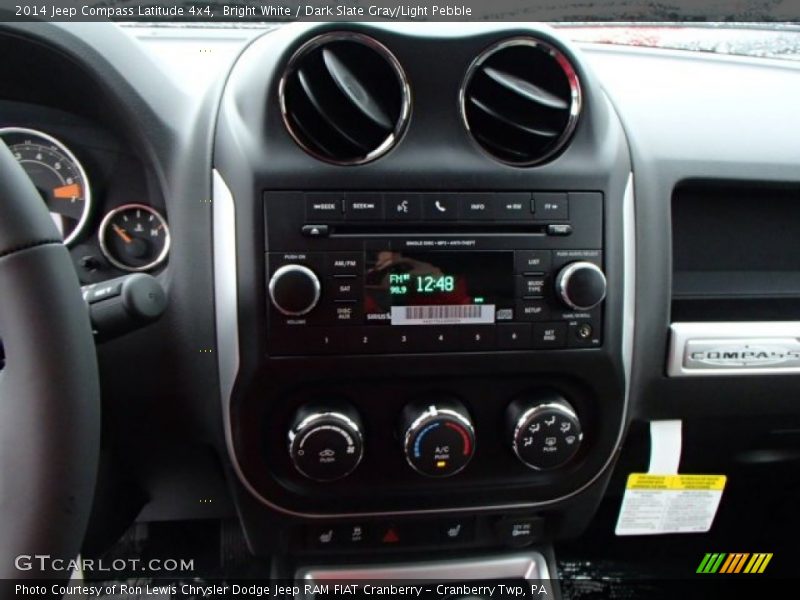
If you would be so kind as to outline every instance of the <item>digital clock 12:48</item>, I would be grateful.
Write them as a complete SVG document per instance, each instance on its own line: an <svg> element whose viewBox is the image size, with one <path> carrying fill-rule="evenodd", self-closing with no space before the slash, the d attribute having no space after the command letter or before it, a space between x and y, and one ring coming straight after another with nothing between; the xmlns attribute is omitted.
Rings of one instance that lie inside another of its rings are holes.
<svg viewBox="0 0 800 600"><path fill-rule="evenodd" d="M451 275L418 275L416 278L416 284L415 289L417 293L428 294L453 292L455 288L455 277Z"/></svg>

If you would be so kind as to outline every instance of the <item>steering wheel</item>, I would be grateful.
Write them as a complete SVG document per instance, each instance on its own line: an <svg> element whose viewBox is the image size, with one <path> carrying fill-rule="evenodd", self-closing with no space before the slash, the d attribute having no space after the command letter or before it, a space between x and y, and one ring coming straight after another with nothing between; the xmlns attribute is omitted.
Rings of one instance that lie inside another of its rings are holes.
<svg viewBox="0 0 800 600"><path fill-rule="evenodd" d="M0 580L0 598L14 597L14 579L69 578L67 562L77 557L85 534L94 491L99 451L100 429L100 397L96 356L89 318L73 264L39 193L5 144L0 139L0 332L6 355L5 367L0 373ZM35 555L50 555L48 560L37 559Z"/></svg>

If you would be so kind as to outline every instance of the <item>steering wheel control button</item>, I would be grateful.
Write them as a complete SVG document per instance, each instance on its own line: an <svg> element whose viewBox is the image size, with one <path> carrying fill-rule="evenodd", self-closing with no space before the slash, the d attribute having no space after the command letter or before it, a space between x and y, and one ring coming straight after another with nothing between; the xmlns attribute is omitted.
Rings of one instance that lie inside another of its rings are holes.
<svg viewBox="0 0 800 600"><path fill-rule="evenodd" d="M88 304L92 304L98 302L120 295L122 287L122 279L118 279L110 281L82 287L83 298Z"/></svg>
<svg viewBox="0 0 800 600"><path fill-rule="evenodd" d="M161 317L167 308L168 300L166 292L159 281L152 276L144 273L135 273L101 283L88 286L82 288L82 295L88 306L94 334L97 341L104 341L124 334L155 321Z"/></svg>
<svg viewBox="0 0 800 600"><path fill-rule="evenodd" d="M286 316L301 316L309 313L316 306L319 301L321 290L320 282L316 274L309 268L299 264L289 264L278 268L271 277L268 288L271 301L277 310Z"/></svg>
<svg viewBox="0 0 800 600"><path fill-rule="evenodd" d="M354 410L347 407L339 410L325 408L309 409L301 409L295 416L288 435L289 455L296 470L309 479L320 482L334 481L346 477L357 467L363 457L363 438L361 432L360 420Z"/></svg>
<svg viewBox="0 0 800 600"><path fill-rule="evenodd" d="M568 463L576 455L582 440L582 431L580 422L573 408L561 395L554 392L547 392L534 399L520 399L512 403L507 412L507 427L514 453L526 466L538 470L556 469Z"/></svg>
<svg viewBox="0 0 800 600"><path fill-rule="evenodd" d="M503 518L496 522L494 529L497 537L503 544L509 547L520 548L528 546L542 539L544 531L544 519L537 517L514 517L512 518Z"/></svg>
<svg viewBox="0 0 800 600"><path fill-rule="evenodd" d="M445 477L453 475L465 468L474 454L475 444L474 428L466 408L458 402L451 401L438 403L409 405L403 411L401 425L402 437L406 458L410 466L419 473L431 477Z"/></svg>
<svg viewBox="0 0 800 600"><path fill-rule="evenodd" d="M556 279L556 292L560 299L569 307L575 310L586 311L600 304L605 299L607 288L606 277L601 269L595 264L584 261L578 261L569 264L562 268Z"/></svg>

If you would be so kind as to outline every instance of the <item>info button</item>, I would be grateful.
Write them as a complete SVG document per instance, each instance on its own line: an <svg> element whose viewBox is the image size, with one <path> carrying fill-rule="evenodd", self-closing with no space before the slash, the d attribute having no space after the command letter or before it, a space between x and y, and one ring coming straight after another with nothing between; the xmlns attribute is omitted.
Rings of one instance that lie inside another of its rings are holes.
<svg viewBox="0 0 800 600"><path fill-rule="evenodd" d="M460 217L465 220L482 220L489 221L494 219L495 215L495 206L493 201L494 195L490 193L467 193L459 196L460 210Z"/></svg>

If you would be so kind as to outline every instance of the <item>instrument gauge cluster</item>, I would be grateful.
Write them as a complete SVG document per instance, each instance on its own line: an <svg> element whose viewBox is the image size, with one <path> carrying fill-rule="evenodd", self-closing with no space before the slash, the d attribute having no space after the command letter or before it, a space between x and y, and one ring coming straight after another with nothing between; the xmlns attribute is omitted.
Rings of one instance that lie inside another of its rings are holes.
<svg viewBox="0 0 800 600"><path fill-rule="evenodd" d="M170 237L168 225L164 217L152 207L142 204L128 204L113 209L106 214L99 227L98 238L103 255L113 265L121 270L134 272L149 271L161 265L166 259L169 251Z"/></svg>
<svg viewBox="0 0 800 600"><path fill-rule="evenodd" d="M0 128L0 137L7 145L14 156L29 176L45 202L65 244L69 246L85 232L92 210L92 201L91 190L86 173L82 165L69 148L57 139L45 133L32 129L16 127Z"/></svg>
<svg viewBox="0 0 800 600"><path fill-rule="evenodd" d="M167 261L170 245L169 227L163 212L150 205L144 187L133 179L141 180L139 162L126 160L127 154L106 149L90 140L60 131L56 134L23 126L0 126L0 137L29 176L46 205L65 245L69 248L84 283L95 282L119 276L119 272L153 272L163 267Z"/></svg>

